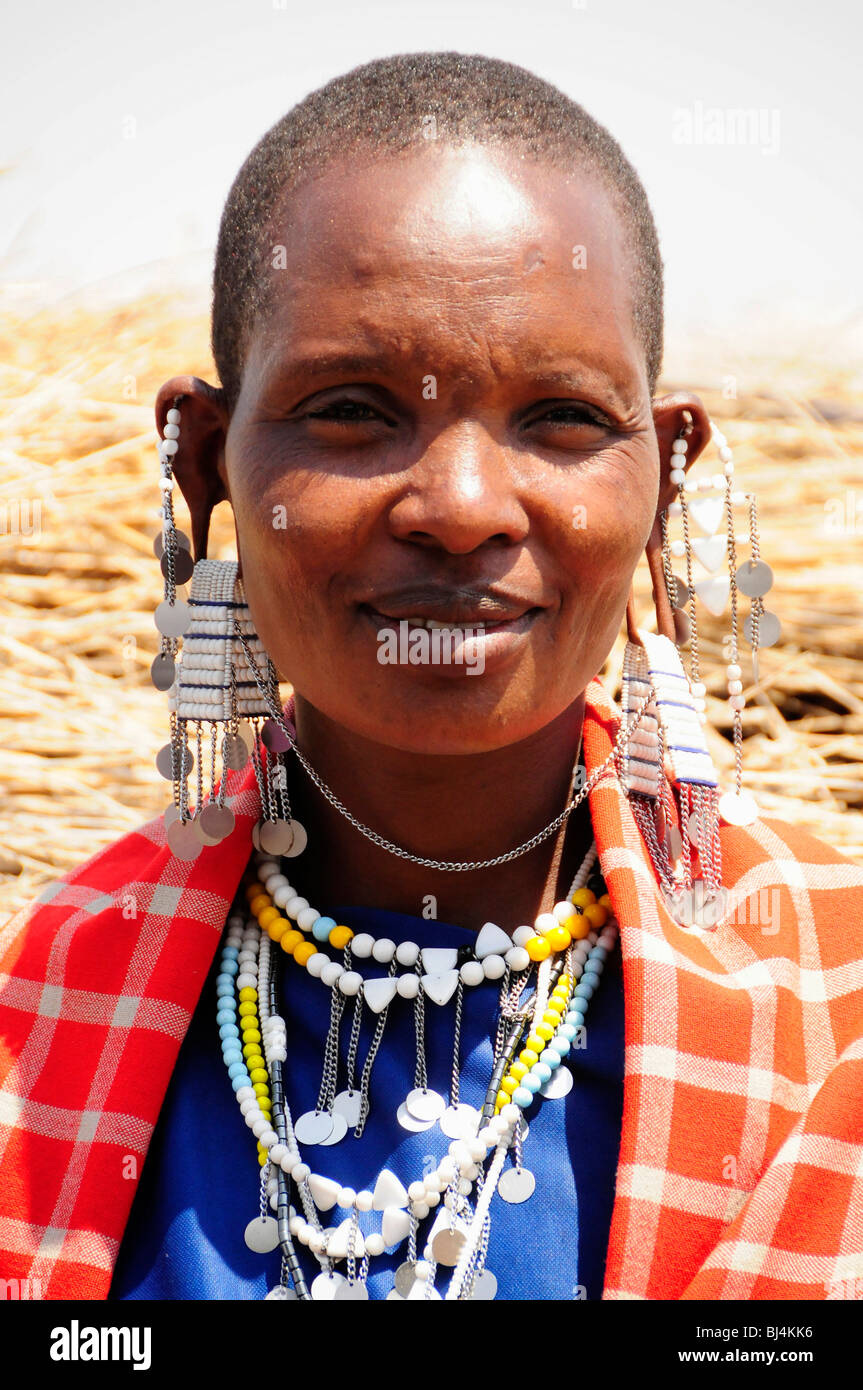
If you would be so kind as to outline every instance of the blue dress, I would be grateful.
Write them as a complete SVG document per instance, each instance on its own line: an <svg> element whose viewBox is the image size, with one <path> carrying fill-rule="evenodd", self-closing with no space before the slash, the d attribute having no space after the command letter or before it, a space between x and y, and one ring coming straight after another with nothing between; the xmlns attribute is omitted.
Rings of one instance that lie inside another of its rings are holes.
<svg viewBox="0 0 863 1390"><path fill-rule="evenodd" d="M244 1227L259 1211L260 1172L254 1136L244 1123L222 1059L216 1022L215 980L219 967L219 950L184 1039L151 1142L116 1263L108 1299L211 1300L260 1299L279 1282L280 1251L256 1255L244 1245ZM563 1064L572 1070L575 1084L565 1099L537 1099L526 1114L530 1127L522 1162L536 1177L535 1194L523 1204L511 1204L494 1194L486 1266L498 1279L498 1300L601 1298L620 1140L624 1060L623 987L618 943L609 956L586 1016L586 1046L571 1051ZM413 1134L400 1127L395 1112L415 1083L416 1054L413 1004L399 997L392 1004L371 1077L371 1113L360 1140L350 1132L338 1145L301 1147L303 1159L316 1171L355 1189L372 1188L382 1167L392 1170L406 1187L438 1164L451 1142L438 1126ZM317 1104L331 991L281 952L281 1011L287 1023L286 1095L294 1119ZM490 1073L499 999L498 984L488 982L464 991L460 1083L461 1100L481 1107ZM335 906L322 910L355 930L429 946L463 946L476 939L467 928L366 907ZM449 1098L453 1060L453 1002L440 1008L427 999L425 1021L428 1085ZM393 1272L406 1258L407 1242L371 1260L368 1289L371 1299L384 1299L393 1286ZM365 1059L374 1021L366 1008L358 1055L358 1073ZM308 1249L295 1242L309 1284L320 1268ZM342 1019L341 1058L344 1063L353 1009L346 1008ZM360 1213L361 1231L380 1230L380 1213ZM321 1224L338 1224L349 1214L336 1207ZM444 1293L451 1271L441 1266L435 1286ZM434 1213L420 1226L419 1253ZM337 1089L347 1085L342 1064Z"/></svg>

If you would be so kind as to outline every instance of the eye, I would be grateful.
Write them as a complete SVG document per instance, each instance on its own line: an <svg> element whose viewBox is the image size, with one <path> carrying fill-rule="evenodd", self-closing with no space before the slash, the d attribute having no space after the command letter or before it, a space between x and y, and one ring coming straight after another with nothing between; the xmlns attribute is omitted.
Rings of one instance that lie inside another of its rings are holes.
<svg viewBox="0 0 863 1390"><path fill-rule="evenodd" d="M529 427L549 425L560 428L583 426L592 426L607 430L613 428L613 421L597 408L581 402L561 402L544 409L525 423Z"/></svg>
<svg viewBox="0 0 863 1390"><path fill-rule="evenodd" d="M307 418L352 424L370 421L381 421L389 423L381 413L366 403L347 398L342 398L306 411Z"/></svg>

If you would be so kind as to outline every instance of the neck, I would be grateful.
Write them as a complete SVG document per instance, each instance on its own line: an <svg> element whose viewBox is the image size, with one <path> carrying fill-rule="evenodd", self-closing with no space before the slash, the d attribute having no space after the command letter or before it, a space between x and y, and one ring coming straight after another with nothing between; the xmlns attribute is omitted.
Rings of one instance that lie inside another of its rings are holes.
<svg viewBox="0 0 863 1390"><path fill-rule="evenodd" d="M563 810L569 798L573 768L580 748L585 699L582 693L561 716L526 740L485 754L417 756L357 736L328 720L298 695L294 706L298 745L316 772L358 821L404 849L422 858L458 861L491 859L516 847L540 831ZM372 843L329 803L290 753L287 762L292 812L308 831L309 843L301 858L285 861L292 884L319 909L341 905L368 906L455 923L477 930L490 919L509 932L549 909L564 896L593 838L586 799L542 844L500 867L459 872L442 871L407 861Z"/></svg>

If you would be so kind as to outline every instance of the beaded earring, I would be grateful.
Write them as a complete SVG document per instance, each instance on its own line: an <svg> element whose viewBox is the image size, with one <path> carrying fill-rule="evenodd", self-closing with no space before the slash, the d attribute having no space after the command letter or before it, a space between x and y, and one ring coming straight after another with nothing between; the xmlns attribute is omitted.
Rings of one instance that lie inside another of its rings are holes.
<svg viewBox="0 0 863 1390"><path fill-rule="evenodd" d="M173 802L164 815L168 844L177 858L195 860L204 847L217 844L232 833L236 819L225 802L227 771L241 771L252 758L263 814L251 833L256 850L293 857L307 844L304 828L291 817L283 755L291 743L284 730L266 715L280 706L277 673L255 630L236 561L192 560L190 539L175 527L172 495L174 490L173 461L179 446L182 397L177 397L168 413L163 438L159 444L162 531L153 544L165 580L164 597L155 610L154 620L163 640L150 669L154 686L168 695L172 738L157 754L156 768L173 785ZM197 769L194 809L190 805L188 777ZM178 593L177 585L192 580L188 600ZM222 775L217 780L217 756L222 755ZM205 762L209 768L209 789L205 796Z"/></svg>
<svg viewBox="0 0 863 1390"><path fill-rule="evenodd" d="M698 480L684 470L693 423L687 412L680 436L673 441L670 480L677 488L677 499L661 514L648 548L659 634L638 630L631 603L628 612L629 639L624 653L622 705L625 716L631 718L646 695L652 696L619 764L621 779L673 915L691 910L692 890L699 881L709 909L701 915L700 925L715 926L716 906L722 896L719 821L744 826L757 818L758 808L751 794L742 790L742 712L745 706L739 648L739 595L751 598L751 610L743 625L743 635L752 648L753 678L758 679L758 650L779 640L779 619L764 609L763 599L773 584L772 570L761 560L755 496L734 490L734 460L726 438L711 421L711 431L724 471ZM706 687L701 679L697 601L716 617L723 615L730 598L731 630L724 646L735 755L735 789L719 794L717 773L709 755L701 726L706 723ZM734 507L748 507L750 559L738 566ZM680 831L669 821L668 784L662 774L665 760L678 805ZM669 518L681 519L682 538L671 540ZM685 559L685 580L674 574L674 559ZM689 644L689 671L685 671L679 650ZM718 574L725 559L729 574ZM696 578L696 563L707 573ZM693 870L693 855L698 858L698 875ZM726 535L717 534L724 518Z"/></svg>

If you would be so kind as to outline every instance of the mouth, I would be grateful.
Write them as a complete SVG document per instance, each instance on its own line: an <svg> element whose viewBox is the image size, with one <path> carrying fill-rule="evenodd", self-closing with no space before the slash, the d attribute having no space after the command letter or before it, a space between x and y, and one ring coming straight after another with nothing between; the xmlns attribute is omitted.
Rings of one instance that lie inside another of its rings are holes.
<svg viewBox="0 0 863 1390"><path fill-rule="evenodd" d="M405 615L386 614L365 603L358 605L361 615L377 635L385 630L397 634L422 631L430 633L427 642L452 641L466 659L467 664L461 664L457 659L450 664L446 656L440 661L432 654L426 663L413 664L403 656L398 663L415 679L422 679L422 671L427 670L436 677L459 678L470 670L479 675L509 665L521 655L529 639L529 635L538 618L547 611L542 607L532 607L499 619L465 616L456 621L431 618L421 614ZM441 636L433 638L431 634L436 632Z"/></svg>
<svg viewBox="0 0 863 1390"><path fill-rule="evenodd" d="M368 604L362 603L358 608L378 625L392 627L406 621L409 629L446 630L468 634L526 630L542 609L534 607L496 619L460 613L456 618L444 619L421 615L393 614L384 613Z"/></svg>

